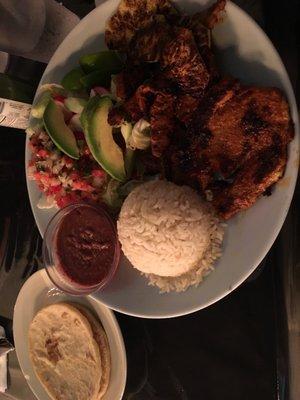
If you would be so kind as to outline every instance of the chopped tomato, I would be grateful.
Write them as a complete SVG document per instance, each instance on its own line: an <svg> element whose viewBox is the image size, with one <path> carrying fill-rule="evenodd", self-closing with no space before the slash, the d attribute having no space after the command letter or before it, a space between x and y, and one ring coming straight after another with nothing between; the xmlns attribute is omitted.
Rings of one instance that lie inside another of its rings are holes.
<svg viewBox="0 0 300 400"><path fill-rule="evenodd" d="M41 158L45 158L49 157L49 153L50 154L48 150L44 149L41 149L37 151L36 155Z"/></svg>
<svg viewBox="0 0 300 400"><path fill-rule="evenodd" d="M74 181L73 184L73 190L79 190L83 191L90 192L94 191L94 188L89 184L85 181L81 180L77 181Z"/></svg>
<svg viewBox="0 0 300 400"><path fill-rule="evenodd" d="M42 174L40 172L36 171L33 175L35 180L40 181L42 177Z"/></svg>
<svg viewBox="0 0 300 400"><path fill-rule="evenodd" d="M73 167L74 163L74 160L73 162L72 158L69 157L65 155L64 154L63 159L67 167L69 168Z"/></svg>
<svg viewBox="0 0 300 400"><path fill-rule="evenodd" d="M55 198L57 204L59 208L61 208L65 207L70 204L75 203L80 201L80 196L77 194L73 192L74 193L69 193L62 196L58 195Z"/></svg>
<svg viewBox="0 0 300 400"><path fill-rule="evenodd" d="M53 96L53 98L54 100L59 102L64 103L64 102L66 98L66 97L62 95L57 94Z"/></svg>
<svg viewBox="0 0 300 400"><path fill-rule="evenodd" d="M61 188L62 188L61 185L58 185L54 186L50 186L50 187L47 191L47 195L54 195L60 192Z"/></svg>
<svg viewBox="0 0 300 400"><path fill-rule="evenodd" d="M101 169L96 169L92 170L92 176L102 178L104 178L106 175L105 171Z"/></svg>
<svg viewBox="0 0 300 400"><path fill-rule="evenodd" d="M70 177L72 180L76 180L80 178L80 175L78 171L72 171L70 175Z"/></svg>

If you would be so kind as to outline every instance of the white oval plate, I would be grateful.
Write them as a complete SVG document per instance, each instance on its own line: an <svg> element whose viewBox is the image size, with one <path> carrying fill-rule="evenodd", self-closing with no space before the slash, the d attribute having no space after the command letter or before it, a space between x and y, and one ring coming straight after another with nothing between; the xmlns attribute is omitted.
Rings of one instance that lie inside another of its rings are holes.
<svg viewBox="0 0 300 400"><path fill-rule="evenodd" d="M288 98L295 127L295 138L289 147L289 158L284 178L277 184L271 197L263 197L250 209L230 220L224 244L223 256L215 266L215 271L211 273L199 287L190 289L183 293L160 294L156 288L148 286L146 280L123 259L118 272L113 281L106 289L95 294L96 298L112 309L131 315L150 318L163 318L183 315L202 309L224 297L243 282L254 270L266 255L279 232L286 216L293 194L296 181L299 162L299 127L296 103L291 85L285 68L278 54L270 41L261 29L250 17L230 1L226 7L227 15L223 22L216 27L213 34L219 57L224 69L246 83L274 86L281 88ZM104 48L104 36L105 22L117 7L119 0L109 0L102 4L81 21L62 43L52 58L40 83L59 82L63 75L77 64L80 55ZM28 181L29 194L34 215L42 236L46 226L54 211L39 210L36 206L40 194L34 182ZM187 11L196 12L204 3L200 0L181 0L177 2ZM26 166L30 158L30 149L26 146Z"/></svg>
<svg viewBox="0 0 300 400"><path fill-rule="evenodd" d="M23 286L19 294L14 308L13 329L15 346L17 355L21 369L32 391L39 400L51 400L35 374L29 357L28 344L28 331L31 321L39 310L48 305L63 301L82 304L94 312L99 318L106 332L108 338L111 354L111 376L109 386L103 400L121 400L123 395L126 383L127 369L126 353L122 335L117 321L112 311L90 296L82 297L74 297L63 293L55 288L49 279L44 269L37 272L28 279Z"/></svg>

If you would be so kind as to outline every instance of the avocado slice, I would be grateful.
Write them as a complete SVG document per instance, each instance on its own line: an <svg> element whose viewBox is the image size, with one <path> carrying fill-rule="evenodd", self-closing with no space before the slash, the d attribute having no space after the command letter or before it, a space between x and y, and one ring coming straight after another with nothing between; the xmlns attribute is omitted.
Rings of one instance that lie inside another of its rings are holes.
<svg viewBox="0 0 300 400"><path fill-rule="evenodd" d="M107 88L109 88L111 79L111 74L105 71L94 71L90 73L81 77L80 79L80 83L82 84L85 89L89 90L95 86L103 86Z"/></svg>
<svg viewBox="0 0 300 400"><path fill-rule="evenodd" d="M116 51L101 51L96 53L84 55L80 57L79 62L81 67L87 74L91 72L96 71L109 72L110 74L114 74L120 72L123 67L123 63L119 55Z"/></svg>
<svg viewBox="0 0 300 400"><path fill-rule="evenodd" d="M83 83L82 83L80 79L85 75L81 68L80 67L76 67L68 72L63 78L61 82L61 84L66 90L75 91L79 91L84 89Z"/></svg>
<svg viewBox="0 0 300 400"><path fill-rule="evenodd" d="M75 159L79 159L79 151L75 137L71 129L65 124L63 112L60 107L51 99L48 104L45 110L43 117L44 125L47 132L54 143L59 149L70 157Z"/></svg>
<svg viewBox="0 0 300 400"><path fill-rule="evenodd" d="M113 136L113 128L108 123L107 119L109 110L112 106L112 102L109 97L96 95L90 99L82 114L80 119L84 132L87 143L92 154L95 159L108 174L115 179L122 182L126 180L126 175L122 150L115 142Z"/></svg>

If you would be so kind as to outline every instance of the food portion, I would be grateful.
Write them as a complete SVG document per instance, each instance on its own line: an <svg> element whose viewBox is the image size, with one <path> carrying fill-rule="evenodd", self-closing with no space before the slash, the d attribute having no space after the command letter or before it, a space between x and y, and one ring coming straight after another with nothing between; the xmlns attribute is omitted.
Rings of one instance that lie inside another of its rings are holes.
<svg viewBox="0 0 300 400"><path fill-rule="evenodd" d="M121 0L116 12L107 23L105 33L105 38L108 48L118 50L126 51L135 35L139 31L146 29L158 20L163 19L173 20L173 19L181 16L169 0Z"/></svg>
<svg viewBox="0 0 300 400"><path fill-rule="evenodd" d="M100 388L97 396L97 400L101 400L106 393L110 382L111 366L111 357L109 345L107 336L103 327L101 323L93 314L89 309L85 307L80 304L73 304L80 313L87 319L90 324L93 334L93 336L100 350L101 366L102 372L101 370Z"/></svg>
<svg viewBox="0 0 300 400"><path fill-rule="evenodd" d="M35 373L50 397L54 400L90 400L101 399L106 392L109 383L111 366L109 345L106 334L100 321L87 309L81 305L64 303L57 303L41 309L36 315L30 325L28 335L29 354Z"/></svg>
<svg viewBox="0 0 300 400"><path fill-rule="evenodd" d="M62 151L70 157L75 159L79 159L79 150L76 141L75 136L71 129L66 125L63 112L60 106L58 105L51 99L48 104L44 112L43 119L46 131L52 140L55 145Z"/></svg>
<svg viewBox="0 0 300 400"><path fill-rule="evenodd" d="M30 168L30 177L38 181L48 200L45 204L61 206L83 199L106 203L112 208L118 208L124 199L122 185L130 180L142 181L156 174L177 184L186 183L199 191L200 195L210 200L220 216L226 220L250 206L262 195L270 192L271 188L283 174L287 160L287 146L293 137L293 129L287 101L279 89L243 85L233 78L223 78L215 60L212 48L211 30L223 19L226 0L219 0L207 10L188 16L168 1L144 0L122 0L116 12L107 22L105 37L109 50L81 56L78 67L68 73L62 80L63 87L48 85L41 101L33 109L33 114L43 119L42 127L31 129L31 142L34 155ZM64 153L57 165L51 142ZM47 143L43 140L47 132L52 140ZM107 192L113 187L113 195Z"/></svg>
<svg viewBox="0 0 300 400"><path fill-rule="evenodd" d="M118 233L124 254L136 269L147 275L151 284L157 285L163 292L173 290L182 291L191 285L197 285L212 270L214 261L220 257L224 230L210 205L203 201L193 189L185 186L178 186L170 182L162 181L155 181L141 184L131 192L123 204L118 221Z"/></svg>
<svg viewBox="0 0 300 400"><path fill-rule="evenodd" d="M209 192L212 197L212 202L219 214L226 219L231 217L238 212L249 207L270 187L283 175L287 159L287 144L293 139L293 128L291 123L288 104L280 91L274 88L260 88L242 85L236 80L224 79L210 89L202 101L201 113L197 114L187 128L187 136L184 142L177 141L173 146L171 158L173 178L185 182L197 183L202 193Z"/></svg>
<svg viewBox="0 0 300 400"><path fill-rule="evenodd" d="M125 47L116 40L111 44L112 27L122 14L122 26L126 32L126 27L136 26L139 16L133 13L127 21L123 2L108 24L107 45L115 49L126 51L128 60L134 60L135 68L139 65L145 68L145 61L156 62L156 67L149 78L137 86L133 94L123 99L123 103L112 111L112 121L119 119L134 122L141 117L150 122L152 155L160 159L164 166L164 171L168 179L177 183L186 183L198 189L201 194L211 200L214 207L222 218L229 219L237 213L250 207L262 195L266 193L283 175L287 159L287 145L292 140L294 132L287 101L279 89L243 85L235 79L222 77L217 67L211 47L211 30L222 17L226 1L218 1L206 11L189 16L177 12L177 17L171 21L158 10L153 8L147 24L143 22L143 29L135 29L126 39L127 43ZM127 84L123 81L119 82L120 87Z"/></svg>
<svg viewBox="0 0 300 400"><path fill-rule="evenodd" d="M112 107L112 102L108 97L96 95L90 99L81 116L81 121L85 134L86 140L94 158L102 167L105 170L114 178L119 181L123 181L126 180L126 175L123 155L122 150L116 143L113 138L113 129L107 122L109 109Z"/></svg>
<svg viewBox="0 0 300 400"><path fill-rule="evenodd" d="M65 280L76 287L94 287L105 282L113 274L118 263L119 254L119 250L115 227L105 211L99 208L88 205L78 204L69 210L60 220L53 239L53 248L55 265Z"/></svg>
<svg viewBox="0 0 300 400"><path fill-rule="evenodd" d="M42 86L38 99L32 110L33 119L29 131L32 156L27 175L36 181L44 196L37 206L45 209L54 206L61 208L76 202L88 202L107 206L110 213L117 217L119 211L118 234L125 254L134 266L163 291L184 290L191 285L197 285L212 267L213 263L220 255L224 228L221 221L229 219L252 206L263 195L270 195L276 182L283 176L288 158L288 144L293 139L294 131L288 103L280 89L245 85L233 77L224 76L215 56L211 31L225 16L226 0L218 0L209 8L189 16L168 0L121 0L117 10L106 23L105 39L108 50L82 55L77 65L62 78L61 85L54 84ZM109 264L111 260L111 246L102 249L98 258L93 254L102 242L86 243L85 221L93 221L91 216L75 216L71 224L63 223L64 244L60 250L60 263L66 274L79 284L100 278L105 269L96 276L95 271L103 258ZM96 234L98 221L95 217L93 228ZM73 265L81 266L76 272Z"/></svg>

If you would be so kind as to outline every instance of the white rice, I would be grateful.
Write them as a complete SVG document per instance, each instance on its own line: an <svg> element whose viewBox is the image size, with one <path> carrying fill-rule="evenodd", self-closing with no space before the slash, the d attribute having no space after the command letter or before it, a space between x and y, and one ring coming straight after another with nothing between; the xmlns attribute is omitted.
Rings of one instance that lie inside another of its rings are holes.
<svg viewBox="0 0 300 400"><path fill-rule="evenodd" d="M224 232L224 225L221 224L208 203L204 202L194 190L185 186L179 186L166 181L152 181L140 185L131 192L123 204L118 221L118 233L123 252L135 268L147 276L150 285L157 285L162 292L176 291L178 292L186 290L191 285L197 286L212 269L215 260L221 256L221 248Z"/></svg>

